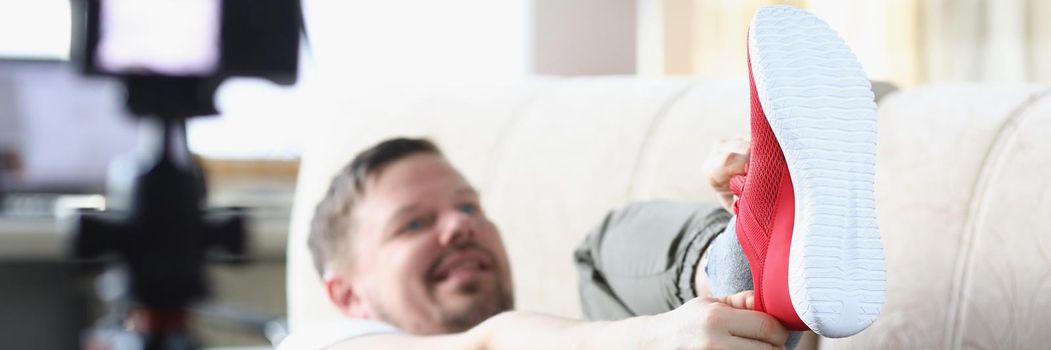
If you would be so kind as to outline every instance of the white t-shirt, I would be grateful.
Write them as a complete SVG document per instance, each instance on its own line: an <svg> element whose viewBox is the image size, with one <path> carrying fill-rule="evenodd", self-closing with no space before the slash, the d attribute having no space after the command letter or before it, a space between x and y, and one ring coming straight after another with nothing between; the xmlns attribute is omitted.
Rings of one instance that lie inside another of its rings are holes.
<svg viewBox="0 0 1051 350"><path fill-rule="evenodd" d="M350 318L342 318L300 326L279 344L278 350L309 350L324 349L349 339L365 335L391 333L401 333L402 331L391 325L383 322L371 320Z"/></svg>

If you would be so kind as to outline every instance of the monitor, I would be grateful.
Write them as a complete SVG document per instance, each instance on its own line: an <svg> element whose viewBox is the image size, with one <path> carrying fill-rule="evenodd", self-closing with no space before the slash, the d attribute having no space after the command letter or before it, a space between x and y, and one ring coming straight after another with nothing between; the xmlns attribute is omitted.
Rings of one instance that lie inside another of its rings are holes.
<svg viewBox="0 0 1051 350"><path fill-rule="evenodd" d="M10 166L0 171L0 185L5 192L92 193L102 193L105 188L107 169L111 160L132 150L136 139L135 123L124 111L122 85L113 79L83 77L69 61L5 59L0 56L0 153L14 156L5 163Z"/></svg>

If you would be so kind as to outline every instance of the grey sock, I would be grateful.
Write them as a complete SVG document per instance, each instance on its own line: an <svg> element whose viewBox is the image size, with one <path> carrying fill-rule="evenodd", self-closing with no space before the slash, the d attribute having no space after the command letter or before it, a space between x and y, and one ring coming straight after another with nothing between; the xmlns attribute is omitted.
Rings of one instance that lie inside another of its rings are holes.
<svg viewBox="0 0 1051 350"><path fill-rule="evenodd" d="M713 296L720 297L734 294L743 291L753 289L751 272L745 255L736 235L735 228L736 216L728 224L726 229L711 242L705 253L707 260L704 270L708 277ZM803 332L791 332L786 345L786 349L793 349L798 345Z"/></svg>

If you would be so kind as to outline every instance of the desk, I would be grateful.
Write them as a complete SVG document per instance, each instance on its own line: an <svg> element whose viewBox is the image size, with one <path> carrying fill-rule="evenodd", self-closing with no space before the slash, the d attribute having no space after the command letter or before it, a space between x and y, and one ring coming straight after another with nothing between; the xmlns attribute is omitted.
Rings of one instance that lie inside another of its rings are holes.
<svg viewBox="0 0 1051 350"><path fill-rule="evenodd" d="M70 233L59 220L53 217L7 217L0 215L0 260L66 260ZM262 259L284 259L287 242L288 218L270 215L250 215L249 221L250 237L250 253L253 258Z"/></svg>
<svg viewBox="0 0 1051 350"><path fill-rule="evenodd" d="M0 335L5 349L76 349L80 331L94 322L103 311L93 294L93 278L82 273L84 266L68 260L69 231L62 227L69 222L50 215L0 216ZM202 161L204 168L208 171L211 194L209 198L211 206L238 206L259 207L250 211L249 219L251 264L244 266L213 266L209 269L213 290L212 301L280 317L285 314L285 257L289 214L297 169L292 162ZM194 323L194 330L204 346L231 346L266 345L266 340L260 336L243 332L220 320L198 318Z"/></svg>
<svg viewBox="0 0 1051 350"><path fill-rule="evenodd" d="M67 259L63 251L69 234L60 232L54 219L9 219L0 219L0 311L0 338L4 339L4 348L19 349L76 349L80 331L93 323L104 311L93 292L93 279L84 266ZM252 263L242 266L213 266L208 268L213 290L212 301L280 317L285 314L285 243L288 219L253 217L252 222ZM193 325L204 346L266 345L266 340L259 335L249 334L221 320L198 318Z"/></svg>

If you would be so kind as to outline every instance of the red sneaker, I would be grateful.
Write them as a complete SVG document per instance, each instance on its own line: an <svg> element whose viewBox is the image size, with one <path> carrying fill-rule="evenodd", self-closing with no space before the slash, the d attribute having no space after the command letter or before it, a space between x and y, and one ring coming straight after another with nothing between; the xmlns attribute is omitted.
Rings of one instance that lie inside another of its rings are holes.
<svg viewBox="0 0 1051 350"><path fill-rule="evenodd" d="M731 187L739 197L734 206L737 216L735 229L752 271L756 309L771 314L791 330L812 330L826 337L846 337L862 331L876 319L884 302L885 266L875 218L874 181L876 134L875 105L869 82L852 52L828 25L809 12L786 6L762 7L753 18L748 37L748 58L751 95L751 154L746 176L731 180Z"/></svg>

